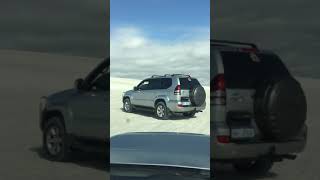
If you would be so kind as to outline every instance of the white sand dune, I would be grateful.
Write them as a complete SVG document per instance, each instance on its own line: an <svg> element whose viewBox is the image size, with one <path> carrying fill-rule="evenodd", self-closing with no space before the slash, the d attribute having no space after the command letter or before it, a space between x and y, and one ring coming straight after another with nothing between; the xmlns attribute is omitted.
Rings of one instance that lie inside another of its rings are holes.
<svg viewBox="0 0 320 180"><path fill-rule="evenodd" d="M138 80L112 77L110 78L111 88L110 97L111 101L110 114L110 126L111 124L110 133L111 136L128 132L182 132L187 133L210 134L210 107L207 105L206 109L202 112L196 114L195 118L174 118L167 120L159 120L154 117L153 113L147 112L141 112L127 113L122 111L122 96L123 92L131 89L135 86L141 81ZM209 91L209 87L205 87L206 92L207 96L206 102L209 102L209 98L210 96Z"/></svg>

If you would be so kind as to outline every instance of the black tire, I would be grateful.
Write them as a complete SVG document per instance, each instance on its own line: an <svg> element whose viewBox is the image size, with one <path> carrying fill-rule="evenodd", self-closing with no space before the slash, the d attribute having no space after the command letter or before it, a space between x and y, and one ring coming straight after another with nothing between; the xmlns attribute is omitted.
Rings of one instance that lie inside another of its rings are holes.
<svg viewBox="0 0 320 180"><path fill-rule="evenodd" d="M255 119L257 124L259 128L263 134L265 139L268 139L280 141L286 141L295 136L301 131L305 122L307 109L306 98L302 89L300 85L294 78L290 77L285 77L281 78L268 80L263 83L257 88L254 107L255 111Z"/></svg>
<svg viewBox="0 0 320 180"><path fill-rule="evenodd" d="M192 104L192 105L196 106L200 106L204 103L206 98L206 94L204 88L201 86L200 85L193 87L190 91L190 100Z"/></svg>
<svg viewBox="0 0 320 180"><path fill-rule="evenodd" d="M130 113L134 110L133 109L131 102L129 98L125 98L123 101L123 110L126 112Z"/></svg>
<svg viewBox="0 0 320 180"><path fill-rule="evenodd" d="M273 161L269 160L271 159L264 158L262 158L254 161L250 161L238 162L233 164L234 168L239 172L244 173L261 176L267 175L267 174L271 169L273 165Z"/></svg>
<svg viewBox="0 0 320 180"><path fill-rule="evenodd" d="M189 112L183 113L183 116L187 117L191 117L190 118L195 116L196 112L192 111L193 112Z"/></svg>
<svg viewBox="0 0 320 180"><path fill-rule="evenodd" d="M57 116L56 117L52 117L48 120L44 126L43 133L43 150L45 155L47 159L54 161L66 161L69 159L70 151L70 147L68 141L67 132L66 134L65 128L62 122L62 118Z"/></svg>
<svg viewBox="0 0 320 180"><path fill-rule="evenodd" d="M155 107L155 116L159 119L165 120L169 118L169 114L168 109L165 103L161 101L157 103Z"/></svg>

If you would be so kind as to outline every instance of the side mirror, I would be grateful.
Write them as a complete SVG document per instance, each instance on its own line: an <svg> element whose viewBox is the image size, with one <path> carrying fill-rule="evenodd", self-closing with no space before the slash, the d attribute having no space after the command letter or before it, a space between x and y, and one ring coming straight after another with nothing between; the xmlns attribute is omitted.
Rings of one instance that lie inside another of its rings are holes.
<svg viewBox="0 0 320 180"><path fill-rule="evenodd" d="M82 89L84 84L84 80L82 78L78 78L80 79L75 80L74 84L74 88L80 90Z"/></svg>
<svg viewBox="0 0 320 180"><path fill-rule="evenodd" d="M139 90L138 89L136 86L132 89L135 91Z"/></svg>

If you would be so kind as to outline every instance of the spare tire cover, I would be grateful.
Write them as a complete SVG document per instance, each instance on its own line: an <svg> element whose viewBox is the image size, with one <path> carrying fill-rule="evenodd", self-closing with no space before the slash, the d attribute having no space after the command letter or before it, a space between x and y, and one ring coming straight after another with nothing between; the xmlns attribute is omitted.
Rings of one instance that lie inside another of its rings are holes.
<svg viewBox="0 0 320 180"><path fill-rule="evenodd" d="M297 135L300 131L303 126L306 119L306 115L307 109L306 99L303 91L300 85L294 78L290 77L286 77L278 80L268 80L261 86L257 89L254 108L255 108L255 117L257 125L262 132L265 138L269 138L280 141L287 140Z"/></svg>
<svg viewBox="0 0 320 180"><path fill-rule="evenodd" d="M190 100L192 104L196 106L200 106L204 103L206 98L206 94L204 88L201 86L197 86L193 87L190 91Z"/></svg>

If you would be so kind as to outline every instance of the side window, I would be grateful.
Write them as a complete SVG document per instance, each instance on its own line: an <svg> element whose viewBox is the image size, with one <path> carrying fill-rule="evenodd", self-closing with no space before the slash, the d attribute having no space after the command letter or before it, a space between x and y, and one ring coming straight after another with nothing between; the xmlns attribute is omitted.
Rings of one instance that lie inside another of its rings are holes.
<svg viewBox="0 0 320 180"><path fill-rule="evenodd" d="M151 79L150 82L150 90L160 89L161 87L161 79Z"/></svg>
<svg viewBox="0 0 320 180"><path fill-rule="evenodd" d="M138 88L141 90L148 90L150 85L150 84L149 80L144 80L146 81L141 82Z"/></svg>
<svg viewBox="0 0 320 180"><path fill-rule="evenodd" d="M95 90L100 90L105 91L109 90L110 86L108 79L109 79L108 76L108 74L104 72L105 73L101 73L95 80L92 85L92 89Z"/></svg>
<svg viewBox="0 0 320 180"><path fill-rule="evenodd" d="M161 89L168 89L172 84L172 79L170 78L164 78L162 79L161 80Z"/></svg>

